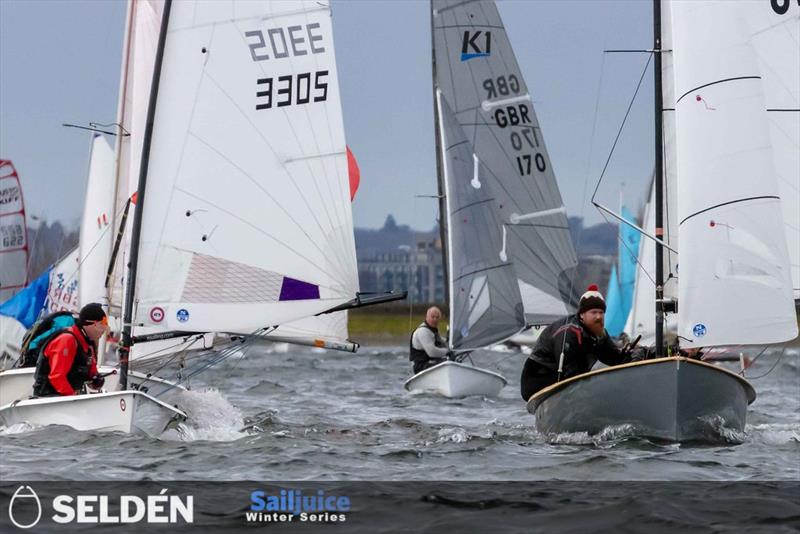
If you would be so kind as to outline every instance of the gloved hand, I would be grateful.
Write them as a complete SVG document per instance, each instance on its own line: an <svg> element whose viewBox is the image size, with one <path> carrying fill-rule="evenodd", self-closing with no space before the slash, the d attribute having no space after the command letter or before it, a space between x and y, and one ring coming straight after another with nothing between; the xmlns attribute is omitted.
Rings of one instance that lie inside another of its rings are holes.
<svg viewBox="0 0 800 534"><path fill-rule="evenodd" d="M105 378L98 374L93 376L91 380L91 384L94 389L98 389L102 388L105 382Z"/></svg>

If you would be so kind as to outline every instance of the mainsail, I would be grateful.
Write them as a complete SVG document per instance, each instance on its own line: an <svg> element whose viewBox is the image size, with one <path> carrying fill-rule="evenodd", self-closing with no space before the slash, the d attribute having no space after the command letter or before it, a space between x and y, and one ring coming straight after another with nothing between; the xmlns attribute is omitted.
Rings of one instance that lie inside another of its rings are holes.
<svg viewBox="0 0 800 534"><path fill-rule="evenodd" d="M750 41L746 11L715 2L672 2L671 7L675 86L678 194L678 216L680 223L679 335L701 346L774 343L789 340L797 335L788 252L781 211L780 196L766 109L764 83L756 53Z"/></svg>
<svg viewBox="0 0 800 534"><path fill-rule="evenodd" d="M531 98L495 4L489 1L432 0L432 21L435 70L434 83L453 112L484 171L481 181L490 187L496 200L497 213L504 226L503 250L513 264L525 308L526 319L531 324L547 323L573 309L576 299L571 287L571 276L577 262L564 207Z"/></svg>
<svg viewBox="0 0 800 534"><path fill-rule="evenodd" d="M139 198L142 221L136 285L136 322L178 330L248 332L324 311L353 299L358 289L347 164L329 7L321 2L211 1L194 3L172 2L164 45L149 155L145 199Z"/></svg>
<svg viewBox="0 0 800 534"><path fill-rule="evenodd" d="M737 8L741 10L747 32L745 36L755 53L763 88L773 160L777 178L791 267L793 295L796 302L800 297L800 41L800 5L795 2L749 2L737 2Z"/></svg>
<svg viewBox="0 0 800 534"><path fill-rule="evenodd" d="M438 115L440 119L440 147L443 153L443 174L446 198L450 296L450 329L449 346L454 349L477 349L507 338L519 332L526 324L519 287L513 267L499 247L504 229L498 214L498 203L503 202L494 195L492 183L486 180L488 171L479 159L441 92L437 92Z"/></svg>
<svg viewBox="0 0 800 534"><path fill-rule="evenodd" d="M28 247L24 204L22 190L18 175L11 161L0 159L0 303L7 301L23 288L27 282L27 273L29 252Z"/></svg>

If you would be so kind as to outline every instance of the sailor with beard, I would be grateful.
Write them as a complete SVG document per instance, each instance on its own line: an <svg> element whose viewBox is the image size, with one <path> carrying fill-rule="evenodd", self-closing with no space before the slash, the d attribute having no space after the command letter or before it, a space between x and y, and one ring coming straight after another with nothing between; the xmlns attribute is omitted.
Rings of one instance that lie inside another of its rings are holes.
<svg viewBox="0 0 800 534"><path fill-rule="evenodd" d="M615 345L604 326L604 317L606 308L605 299L593 283L581 297L577 313L557 320L544 329L523 368L521 379L521 395L526 402L538 391L558 381L590 371L598 360L609 366L625 363L628 359L627 354ZM563 364L559 373L559 365L563 358Z"/></svg>

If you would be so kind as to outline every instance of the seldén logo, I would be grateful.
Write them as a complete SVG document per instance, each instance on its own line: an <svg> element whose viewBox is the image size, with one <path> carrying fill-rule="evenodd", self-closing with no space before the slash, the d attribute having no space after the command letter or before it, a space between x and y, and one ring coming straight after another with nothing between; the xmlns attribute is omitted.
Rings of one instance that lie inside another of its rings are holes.
<svg viewBox="0 0 800 534"><path fill-rule="evenodd" d="M29 486L22 486L19 487L10 499L8 512L9 518L13 525L21 529L28 529L37 525L41 519L42 513L42 507L38 496L34 490Z"/></svg>
<svg viewBox="0 0 800 534"><path fill-rule="evenodd" d="M475 32L464 31L461 54L461 61L466 61L474 58L491 56L491 32L487 32L479 30Z"/></svg>
<svg viewBox="0 0 800 534"><path fill-rule="evenodd" d="M107 495L57 495L49 502L50 520L58 524L81 523L98 524L165 523L169 524L194 522L194 502L192 494L182 498L177 495L167 495L168 489L163 489L156 495L121 495L113 498ZM44 512L42 501L31 487L23 485L18 488L9 501L8 515L12 524L21 529L29 529L39 524Z"/></svg>

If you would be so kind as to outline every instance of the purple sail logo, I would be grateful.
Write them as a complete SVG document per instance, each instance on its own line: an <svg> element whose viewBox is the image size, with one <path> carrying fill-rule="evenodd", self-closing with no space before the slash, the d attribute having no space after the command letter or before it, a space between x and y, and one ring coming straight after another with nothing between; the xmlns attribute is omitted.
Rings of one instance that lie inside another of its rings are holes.
<svg viewBox="0 0 800 534"><path fill-rule="evenodd" d="M13 495L10 500L8 514L11 521L15 526L21 529L28 529L37 525L41 518L42 514L42 510L41 503L37 494L30 486L20 486Z"/></svg>

